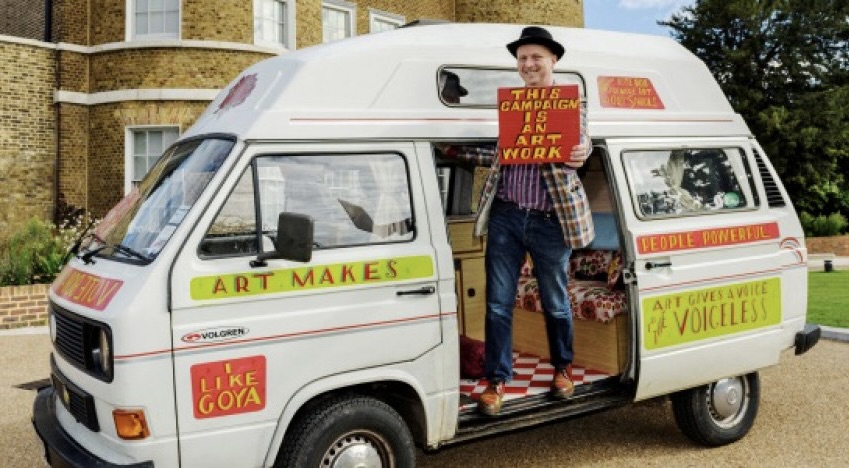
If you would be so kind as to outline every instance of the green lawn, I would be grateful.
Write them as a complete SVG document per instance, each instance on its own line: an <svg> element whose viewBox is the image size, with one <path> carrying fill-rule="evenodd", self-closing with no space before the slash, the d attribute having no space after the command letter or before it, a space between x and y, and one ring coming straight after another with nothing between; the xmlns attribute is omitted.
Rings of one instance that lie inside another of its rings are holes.
<svg viewBox="0 0 849 468"><path fill-rule="evenodd" d="M807 322L836 327L849 328L849 270L836 270L828 273L822 272L809 272L808 301Z"/></svg>

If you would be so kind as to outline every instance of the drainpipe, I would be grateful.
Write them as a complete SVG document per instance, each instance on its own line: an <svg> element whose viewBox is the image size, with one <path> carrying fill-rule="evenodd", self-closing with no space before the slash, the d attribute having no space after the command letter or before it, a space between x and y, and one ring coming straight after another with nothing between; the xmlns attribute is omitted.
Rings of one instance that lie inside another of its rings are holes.
<svg viewBox="0 0 849 468"><path fill-rule="evenodd" d="M53 221L58 223L59 206L61 163L61 125L60 104L55 101L55 93L61 89L61 50L55 46L54 99L54 136L55 158L53 184ZM45 42L54 42L53 25L53 0L45 0ZM58 46L58 40L54 43Z"/></svg>
<svg viewBox="0 0 849 468"><path fill-rule="evenodd" d="M45 0L45 9L44 13L45 23L44 38L44 42L52 42L52 0Z"/></svg>

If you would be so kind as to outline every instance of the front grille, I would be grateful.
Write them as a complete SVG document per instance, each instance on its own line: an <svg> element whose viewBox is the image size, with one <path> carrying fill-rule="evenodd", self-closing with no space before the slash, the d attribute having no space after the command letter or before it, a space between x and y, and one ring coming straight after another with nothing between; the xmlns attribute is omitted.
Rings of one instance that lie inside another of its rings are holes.
<svg viewBox="0 0 849 468"><path fill-rule="evenodd" d="M85 326L83 322L74 320L57 306L52 305L51 310L55 320L56 328L56 337L54 345L57 351L74 365L82 370L86 370L85 333Z"/></svg>
<svg viewBox="0 0 849 468"><path fill-rule="evenodd" d="M75 314L51 302L48 307L55 326L55 335L54 348L56 352L77 368L100 380L107 382L112 382L111 364L106 370L94 355L94 351L100 347L99 338L102 330L110 339L110 349L111 347L111 331L107 325Z"/></svg>
<svg viewBox="0 0 849 468"><path fill-rule="evenodd" d="M82 390L68 380L58 369L53 359L51 357L52 383L56 396L77 422L85 426L94 432L99 432L99 427L93 397Z"/></svg>

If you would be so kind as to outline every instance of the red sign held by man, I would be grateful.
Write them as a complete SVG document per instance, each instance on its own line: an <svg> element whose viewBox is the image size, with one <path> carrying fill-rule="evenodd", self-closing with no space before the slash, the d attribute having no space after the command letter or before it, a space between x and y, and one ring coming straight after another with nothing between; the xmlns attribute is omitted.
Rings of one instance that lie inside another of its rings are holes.
<svg viewBox="0 0 849 468"><path fill-rule="evenodd" d="M499 112L499 157L502 164L527 164L564 162L569 160L572 148L580 143L581 123L581 100L578 85L558 85L549 87L498 88Z"/></svg>

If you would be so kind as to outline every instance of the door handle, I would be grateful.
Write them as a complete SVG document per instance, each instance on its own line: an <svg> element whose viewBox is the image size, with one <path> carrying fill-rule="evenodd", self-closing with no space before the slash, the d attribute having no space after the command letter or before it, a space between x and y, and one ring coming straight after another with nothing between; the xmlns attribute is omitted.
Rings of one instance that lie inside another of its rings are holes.
<svg viewBox="0 0 849 468"><path fill-rule="evenodd" d="M646 270L650 270L656 268L669 267L673 264L670 262L646 262L645 267Z"/></svg>
<svg viewBox="0 0 849 468"><path fill-rule="evenodd" d="M396 294L397 296L414 295L429 295L435 293L435 287L431 286L426 286L421 288L413 290L409 290L397 291Z"/></svg>

